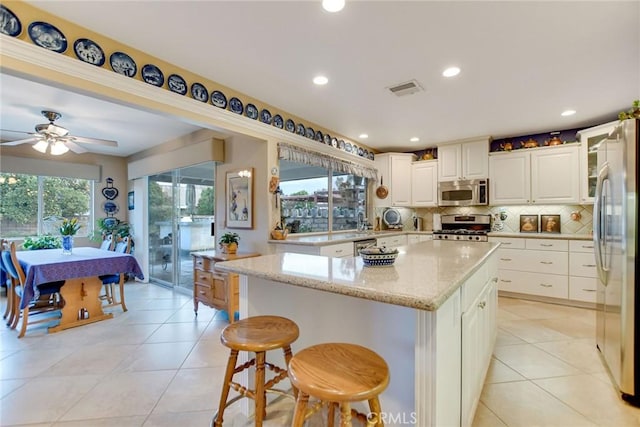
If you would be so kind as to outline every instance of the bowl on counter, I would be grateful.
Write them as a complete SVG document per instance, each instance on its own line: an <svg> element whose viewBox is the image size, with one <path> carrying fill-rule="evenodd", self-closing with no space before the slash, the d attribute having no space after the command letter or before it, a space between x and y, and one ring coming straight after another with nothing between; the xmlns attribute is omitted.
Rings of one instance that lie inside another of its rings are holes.
<svg viewBox="0 0 640 427"><path fill-rule="evenodd" d="M364 266L368 267L372 267L391 266L395 261L398 255L398 250L394 248L395 249L388 249L384 247L377 247L373 246L371 247L367 247L359 250L359 253L362 258Z"/></svg>

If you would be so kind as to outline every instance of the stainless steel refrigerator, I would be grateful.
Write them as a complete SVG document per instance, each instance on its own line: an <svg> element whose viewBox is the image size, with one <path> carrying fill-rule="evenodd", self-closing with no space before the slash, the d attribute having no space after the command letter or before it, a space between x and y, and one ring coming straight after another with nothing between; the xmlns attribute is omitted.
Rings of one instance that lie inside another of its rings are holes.
<svg viewBox="0 0 640 427"><path fill-rule="evenodd" d="M594 239L598 277L597 302L597 346L614 384L620 391L622 398L635 405L640 405L640 291L637 287L638 269L636 263L638 248L637 228L638 224L638 176L637 169L640 119L629 119L620 123L612 133L597 146L598 174L594 207Z"/></svg>

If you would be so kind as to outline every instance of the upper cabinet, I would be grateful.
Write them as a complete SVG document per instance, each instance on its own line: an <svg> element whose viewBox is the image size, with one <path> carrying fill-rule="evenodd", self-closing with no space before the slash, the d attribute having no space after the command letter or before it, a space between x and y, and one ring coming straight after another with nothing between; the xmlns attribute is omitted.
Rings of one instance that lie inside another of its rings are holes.
<svg viewBox="0 0 640 427"><path fill-rule="evenodd" d="M611 133L619 122L615 121L583 130L578 133L581 144L581 168L580 172L581 182L580 181L581 190L580 203L590 204L594 202L595 190L598 170L597 165L597 145Z"/></svg>
<svg viewBox="0 0 640 427"><path fill-rule="evenodd" d="M412 163L411 168L411 206L418 207L433 207L438 205L438 195L437 191L438 175L438 160L430 160L428 161L421 161Z"/></svg>
<svg viewBox="0 0 640 427"><path fill-rule="evenodd" d="M490 176L489 181L490 188L489 195L491 205L538 204L572 204L579 203L580 186L579 177L580 166L579 157L581 148L579 144L573 144L565 146L533 149L491 154L489 161Z"/></svg>
<svg viewBox="0 0 640 427"><path fill-rule="evenodd" d="M471 140L466 142L455 143L438 146L438 181L450 181L474 179L486 179L489 174L488 160L489 146L489 138Z"/></svg>
<svg viewBox="0 0 640 427"><path fill-rule="evenodd" d="M378 185L383 185L387 187L388 191L387 197L383 199L375 196L374 201L374 205L378 207L393 206L411 206L411 166L416 157L413 153L384 153L375 155L375 165L378 170L379 178Z"/></svg>

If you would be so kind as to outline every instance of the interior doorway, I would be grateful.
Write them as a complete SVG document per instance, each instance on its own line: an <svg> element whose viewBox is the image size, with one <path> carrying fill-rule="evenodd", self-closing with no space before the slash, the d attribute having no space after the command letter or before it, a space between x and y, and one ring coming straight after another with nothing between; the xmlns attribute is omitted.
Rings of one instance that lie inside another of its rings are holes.
<svg viewBox="0 0 640 427"><path fill-rule="evenodd" d="M149 176L148 187L149 281L165 286L191 291L193 287L193 264L190 253L195 251L215 249L214 225L215 187L215 162L204 163Z"/></svg>

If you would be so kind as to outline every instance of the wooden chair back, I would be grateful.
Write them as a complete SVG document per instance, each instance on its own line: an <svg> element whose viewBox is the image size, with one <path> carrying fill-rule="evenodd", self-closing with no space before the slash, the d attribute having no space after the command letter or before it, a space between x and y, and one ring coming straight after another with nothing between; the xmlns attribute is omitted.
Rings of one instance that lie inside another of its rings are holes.
<svg viewBox="0 0 640 427"><path fill-rule="evenodd" d="M11 262L12 262L13 270L11 273L12 277L15 274L21 286L25 286L24 285L26 281L26 276L20 264L16 254L16 247L15 242L9 242L9 250ZM5 267L11 268L10 266L6 265Z"/></svg>
<svg viewBox="0 0 640 427"><path fill-rule="evenodd" d="M103 240L101 244L100 249L104 250L108 250L110 251L114 250L115 244L114 232L110 234L107 234L103 235Z"/></svg>
<svg viewBox="0 0 640 427"><path fill-rule="evenodd" d="M132 244L132 240L131 236L126 236L116 243L114 249L113 249L115 252L122 253L130 254L131 252Z"/></svg>

